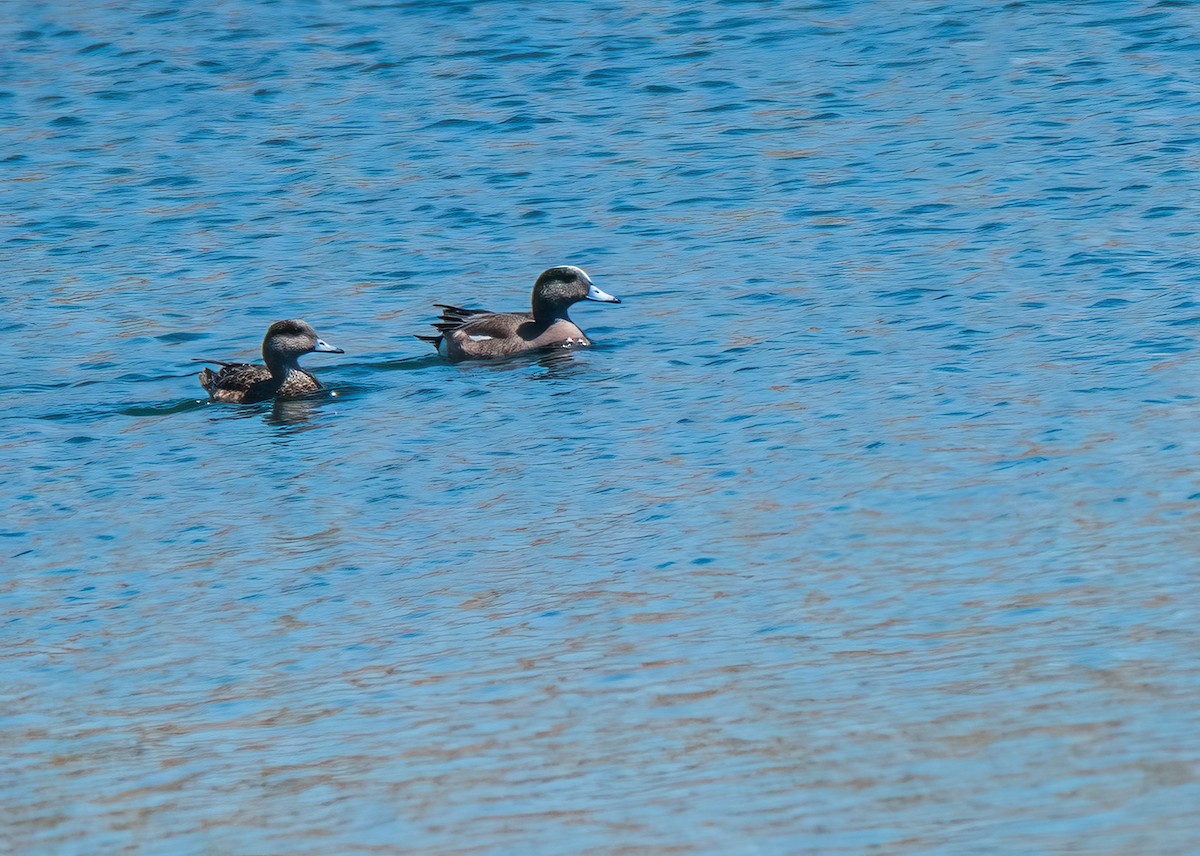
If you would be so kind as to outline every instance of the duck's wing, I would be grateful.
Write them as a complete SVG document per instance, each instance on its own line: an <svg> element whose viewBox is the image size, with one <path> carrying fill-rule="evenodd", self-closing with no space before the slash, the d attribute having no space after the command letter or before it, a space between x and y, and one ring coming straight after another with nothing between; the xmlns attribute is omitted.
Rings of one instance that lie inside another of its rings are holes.
<svg viewBox="0 0 1200 856"><path fill-rule="evenodd" d="M495 314L490 310L480 308L468 309L445 304L434 304L435 308L442 309L441 317L443 321L464 320L471 316L485 314Z"/></svg>
<svg viewBox="0 0 1200 856"><path fill-rule="evenodd" d="M254 384L271 378L270 371L264 366L252 364L234 363L219 363L222 367L214 376L216 382L221 388L232 389L247 389ZM204 370L212 374L211 370Z"/></svg>
<svg viewBox="0 0 1200 856"><path fill-rule="evenodd" d="M468 309L442 304L435 304L435 307L441 310L440 320L432 325L443 334L475 318L482 316L497 314L485 309Z"/></svg>
<svg viewBox="0 0 1200 856"><path fill-rule="evenodd" d="M469 309L443 304L434 304L435 308L442 310L439 320L431 325L438 331L438 335L415 335L418 339L428 342L436 349L440 349L444 336L474 318L496 314L486 309Z"/></svg>
<svg viewBox="0 0 1200 856"><path fill-rule="evenodd" d="M457 335L464 336L476 341L489 338L494 339L503 339L517 336L519 328L532 320L532 313L474 313L455 324L442 329L443 334L452 332Z"/></svg>
<svg viewBox="0 0 1200 856"><path fill-rule="evenodd" d="M204 368L199 375L199 383L216 400L247 402L260 400L271 397L274 393L270 371L264 366L259 365L208 361L217 363L223 367L217 372Z"/></svg>

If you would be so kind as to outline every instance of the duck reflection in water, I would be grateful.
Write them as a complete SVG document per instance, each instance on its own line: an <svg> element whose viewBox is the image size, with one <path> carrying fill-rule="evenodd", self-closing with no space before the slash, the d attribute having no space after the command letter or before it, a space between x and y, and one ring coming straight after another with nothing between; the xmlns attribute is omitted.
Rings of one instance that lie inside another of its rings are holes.
<svg viewBox="0 0 1200 856"><path fill-rule="evenodd" d="M267 424L284 428L290 433L308 430L321 423L313 423L321 408L328 403L327 397L292 398L276 398L270 412L263 417ZM335 391L332 395L337 396Z"/></svg>

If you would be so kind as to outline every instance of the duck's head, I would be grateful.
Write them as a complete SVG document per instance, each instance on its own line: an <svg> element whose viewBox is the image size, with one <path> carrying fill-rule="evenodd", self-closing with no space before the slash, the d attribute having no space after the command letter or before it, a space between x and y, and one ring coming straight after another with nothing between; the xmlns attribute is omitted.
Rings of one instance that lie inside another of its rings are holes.
<svg viewBox="0 0 1200 856"><path fill-rule="evenodd" d="M535 284L532 297L535 317L538 313L538 305L564 309L574 303L584 300L611 303L621 303L619 299L601 290L594 285L589 275L581 268L569 265L560 265L548 269L541 274Z"/></svg>
<svg viewBox="0 0 1200 856"><path fill-rule="evenodd" d="M263 356L269 362L276 360L293 361L303 354L313 352L344 353L343 349L332 346L319 338L313 327L303 320L291 319L274 322L269 328L263 342Z"/></svg>

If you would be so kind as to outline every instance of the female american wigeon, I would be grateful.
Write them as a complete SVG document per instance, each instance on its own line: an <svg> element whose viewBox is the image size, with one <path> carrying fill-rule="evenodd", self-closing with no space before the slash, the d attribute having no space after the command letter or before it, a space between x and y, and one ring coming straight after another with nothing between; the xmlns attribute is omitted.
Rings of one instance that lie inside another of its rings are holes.
<svg viewBox="0 0 1200 856"><path fill-rule="evenodd" d="M263 341L262 352L265 365L231 363L214 360L197 360L222 365L218 373L206 368L199 373L199 384L207 390L212 400L235 403L253 403L273 398L286 398L302 396L321 390L322 385L315 376L298 365L299 356L312 352L345 353L342 349L331 346L319 338L313 328L305 320L279 320L270 326Z"/></svg>
<svg viewBox="0 0 1200 856"><path fill-rule="evenodd" d="M580 328L569 318L568 308L575 303L584 300L620 304L619 299L599 290L580 267L565 265L550 268L540 275L532 290L532 312L496 313L479 309L465 309L442 304L434 304L443 311L440 321L433 324L439 335L417 337L429 342L445 357L454 362L471 359L490 359L550 348L588 347L591 342Z"/></svg>

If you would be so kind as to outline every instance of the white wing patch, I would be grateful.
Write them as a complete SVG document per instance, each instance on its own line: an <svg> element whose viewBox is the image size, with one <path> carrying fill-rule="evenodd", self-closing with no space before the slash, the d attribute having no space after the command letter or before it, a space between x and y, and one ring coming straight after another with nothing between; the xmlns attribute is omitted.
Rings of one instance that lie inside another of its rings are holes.
<svg viewBox="0 0 1200 856"><path fill-rule="evenodd" d="M469 339L474 342L489 340L495 338L489 335L479 334L468 334Z"/></svg>

